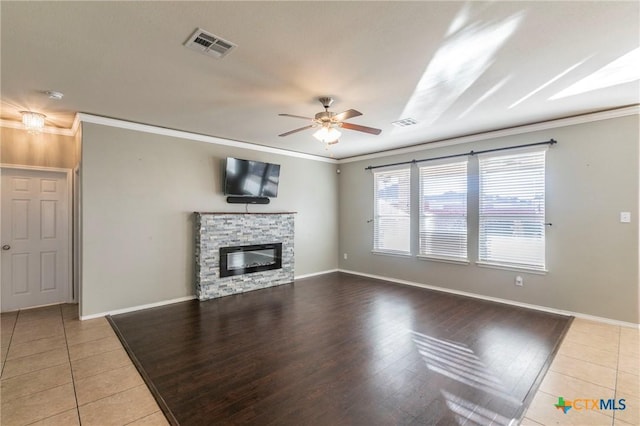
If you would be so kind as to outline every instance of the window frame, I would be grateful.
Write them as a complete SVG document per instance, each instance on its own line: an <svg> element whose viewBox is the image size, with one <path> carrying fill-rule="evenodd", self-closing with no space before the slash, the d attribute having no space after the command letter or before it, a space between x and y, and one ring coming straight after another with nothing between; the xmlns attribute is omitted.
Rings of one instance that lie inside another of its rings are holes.
<svg viewBox="0 0 640 426"><path fill-rule="evenodd" d="M476 265L537 273L547 273L546 246L547 242L546 231L546 154L548 147L536 147L489 153L478 155L478 228L477 232L478 246ZM502 174L505 182L509 180L511 187L501 183L502 194L518 193L517 186L529 188L528 192L521 192L516 197L519 201L529 199L534 193L535 207L539 210L538 213L525 214L516 212L521 207L512 202L510 206L513 212L509 214L487 214L485 204L491 193L496 193L497 184L487 182L487 176L490 172ZM528 156L532 163L528 168L514 167L510 169L486 169L488 161L498 161L506 157L510 157L521 164ZM488 254L487 239L493 237L498 247L498 239L503 238L503 252L508 252L509 256ZM505 223L514 222L512 233L518 232L522 235L512 238L503 231L507 228L503 225L496 225L501 221ZM513 250L514 243L520 248L528 244L530 248L522 250ZM516 252L532 253L537 256L527 254L517 257ZM536 155L543 157L535 160ZM529 241L522 241L525 237ZM541 234L536 238L537 233ZM488 223L493 220L493 224Z"/></svg>
<svg viewBox="0 0 640 426"><path fill-rule="evenodd" d="M464 156L459 158L428 161L418 163L419 206L418 217L418 257L423 259L468 264L469 260L469 252L468 199L469 187L468 183L469 177L469 158ZM462 209L463 213L439 214L435 212L430 216L436 222L441 222L445 225L450 222L454 223L453 227L455 228L455 221L461 219L464 224L463 246L460 250L461 256L446 254L455 251L456 244L445 239L443 244L439 244L442 250L428 250L423 244L423 234L432 236L443 233L430 233L424 226L424 222L429 215L425 213L425 205L426 197L425 190L430 183L424 181L432 178L440 180L440 184L444 189L443 195L449 192L460 192L461 186L464 192ZM447 192L447 186L451 190Z"/></svg>
<svg viewBox="0 0 640 426"><path fill-rule="evenodd" d="M411 165L405 165L401 166L395 166L380 168L373 171L373 179L374 183L373 187L374 197L373 232L373 245L372 253L401 256L412 256L412 250L411 244L412 238L412 228L411 224L412 218L412 199L411 195L412 181ZM405 179L407 179L406 188L401 188L403 195L406 195L406 214L400 215L381 214L378 210L379 206L378 188L380 175L389 175L393 173L406 173ZM406 250L383 247L379 245L381 239L380 234L383 230L380 228L381 222L380 217L385 218L405 218L407 222L404 238L405 238Z"/></svg>

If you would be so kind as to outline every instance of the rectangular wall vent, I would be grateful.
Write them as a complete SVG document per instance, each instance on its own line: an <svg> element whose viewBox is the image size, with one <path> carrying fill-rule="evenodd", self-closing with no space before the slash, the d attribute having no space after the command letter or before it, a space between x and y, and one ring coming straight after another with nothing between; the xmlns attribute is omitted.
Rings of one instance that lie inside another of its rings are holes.
<svg viewBox="0 0 640 426"><path fill-rule="evenodd" d="M412 118L406 118L404 119L398 120L391 123L393 125L397 127L406 127L417 124L416 120Z"/></svg>
<svg viewBox="0 0 640 426"><path fill-rule="evenodd" d="M218 58L221 58L226 55L237 46L234 44L202 29L198 28L184 44L187 47L200 53Z"/></svg>

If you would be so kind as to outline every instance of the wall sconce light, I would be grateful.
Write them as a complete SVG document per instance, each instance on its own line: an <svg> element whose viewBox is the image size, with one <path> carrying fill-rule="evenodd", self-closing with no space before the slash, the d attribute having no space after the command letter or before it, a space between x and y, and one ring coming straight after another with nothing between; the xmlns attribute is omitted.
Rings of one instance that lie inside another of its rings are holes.
<svg viewBox="0 0 640 426"><path fill-rule="evenodd" d="M46 116L44 114L28 111L21 111L22 117L22 122L27 131L32 134L36 134L41 132L44 127L44 121Z"/></svg>

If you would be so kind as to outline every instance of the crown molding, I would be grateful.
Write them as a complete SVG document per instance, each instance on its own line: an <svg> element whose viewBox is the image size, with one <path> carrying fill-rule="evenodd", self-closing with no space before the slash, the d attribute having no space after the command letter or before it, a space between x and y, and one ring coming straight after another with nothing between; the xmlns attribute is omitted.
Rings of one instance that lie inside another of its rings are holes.
<svg viewBox="0 0 640 426"><path fill-rule="evenodd" d="M221 145L287 156L329 163L336 164L338 160L319 156L260 145L246 142L242 142L189 132L160 127L117 119L94 115L83 113L78 113L79 121L84 122L154 134Z"/></svg>
<svg viewBox="0 0 640 426"><path fill-rule="evenodd" d="M403 148L395 149L341 159L338 160L338 164L341 164L408 153L467 143L508 136L510 136L562 127L640 114L640 104L630 106L602 111L525 125L453 138L424 143Z"/></svg>
<svg viewBox="0 0 640 426"><path fill-rule="evenodd" d="M424 143L403 148L389 150L340 159L336 159L244 142L237 141L190 132L177 130L95 115L84 113L76 113L72 126L68 129L45 127L41 132L66 136L75 136L80 128L80 124L83 122L185 139L287 156L335 164L341 164L414 152L502 137L509 136L556 128L640 114L640 103L635 105L536 123L470 135ZM9 120L0 119L0 127L24 130L22 123Z"/></svg>
<svg viewBox="0 0 640 426"><path fill-rule="evenodd" d="M75 136L80 128L80 123L81 125L80 118L80 114L78 113L76 113L71 127L71 130Z"/></svg>

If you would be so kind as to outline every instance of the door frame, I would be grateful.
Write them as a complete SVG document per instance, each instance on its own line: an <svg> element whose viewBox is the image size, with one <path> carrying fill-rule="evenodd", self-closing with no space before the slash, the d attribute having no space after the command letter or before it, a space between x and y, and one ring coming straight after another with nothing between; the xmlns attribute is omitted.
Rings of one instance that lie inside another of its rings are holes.
<svg viewBox="0 0 640 426"><path fill-rule="evenodd" d="M8 169L30 171L38 171L64 174L67 192L67 209L68 215L67 233L68 255L67 265L68 269L67 287L67 292L66 297L67 303L77 303L78 299L78 289L76 288L77 282L73 266L74 262L75 252L73 242L73 227L74 219L73 202L74 198L73 187L73 169L48 167L21 165L0 163L0 169Z"/></svg>

